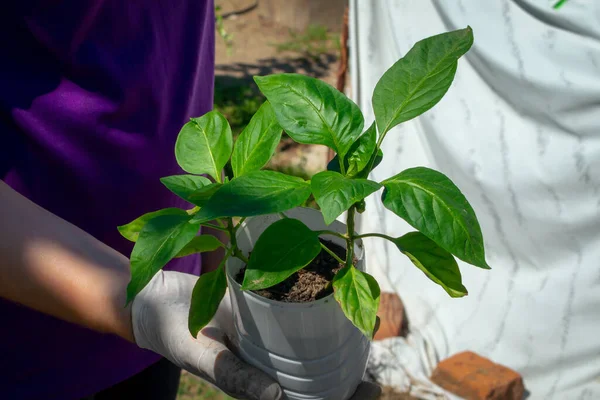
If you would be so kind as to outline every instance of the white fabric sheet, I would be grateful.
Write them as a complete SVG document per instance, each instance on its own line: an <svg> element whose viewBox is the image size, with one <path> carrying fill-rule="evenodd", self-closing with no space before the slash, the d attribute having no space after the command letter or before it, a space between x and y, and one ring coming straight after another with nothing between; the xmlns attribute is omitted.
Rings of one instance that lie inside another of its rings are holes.
<svg viewBox="0 0 600 400"><path fill-rule="evenodd" d="M372 120L371 93L379 77L418 40L441 32L472 26L476 44L460 61L455 81L443 100L426 114L391 131L383 144L384 160L370 178L380 181L412 166L429 166L447 174L466 195L478 216L485 239L487 259L493 270L487 271L459 262L469 296L454 300L417 270L393 245L377 238L366 240L370 272L378 278L383 290L396 291L403 299L413 331L408 339L390 339L376 344L372 359L372 370L387 383L410 389L421 398L451 397L427 380L439 360L469 349L522 373L531 399L600 399L600 0L569 0L560 10L552 10L552 2L544 0L350 0L352 96L366 115L366 127ZM398 236L414 229L383 207L377 194L367 200L367 211L359 217L358 230Z"/></svg>

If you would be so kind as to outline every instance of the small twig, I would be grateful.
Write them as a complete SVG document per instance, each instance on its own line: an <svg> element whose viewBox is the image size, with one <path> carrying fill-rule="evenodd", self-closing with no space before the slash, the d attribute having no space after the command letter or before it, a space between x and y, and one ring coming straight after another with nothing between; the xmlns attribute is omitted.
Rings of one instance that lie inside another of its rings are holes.
<svg viewBox="0 0 600 400"><path fill-rule="evenodd" d="M227 19L233 16L237 16L240 15L247 13L253 10L258 7L259 1L260 0L256 0L254 3L249 6L239 10L229 11L231 12L223 13L221 16L222 19Z"/></svg>

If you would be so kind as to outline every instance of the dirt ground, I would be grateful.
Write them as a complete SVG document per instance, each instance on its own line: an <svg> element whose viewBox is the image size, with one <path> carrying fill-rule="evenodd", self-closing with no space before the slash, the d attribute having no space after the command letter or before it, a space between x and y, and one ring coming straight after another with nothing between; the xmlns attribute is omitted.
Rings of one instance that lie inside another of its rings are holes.
<svg viewBox="0 0 600 400"><path fill-rule="evenodd" d="M216 0L221 7L221 14L226 17L223 22L225 31L232 34L229 47L221 37L217 36L216 53L216 77L225 77L229 80L246 79L250 82L253 75L261 75L285 72L296 72L319 78L335 86L339 49L331 48L329 52L320 54L318 58L308 58L297 52L278 52L276 45L291 41L289 28L274 24L260 17L256 8L242 14L232 14L239 10L243 10L254 4L254 0Z"/></svg>
<svg viewBox="0 0 600 400"><path fill-rule="evenodd" d="M261 17L257 8L236 15L236 10L244 10L256 3L254 0L221 0L216 2L221 8L220 12L225 18L222 25L227 35L231 35L229 41L217 34L216 43L216 90L227 90L247 86L256 90L252 76L279 73L300 73L321 79L334 86L336 85L340 51L339 42L339 33L328 33L325 40L321 40L323 33L316 27L317 33L312 34L312 41L300 33L296 34L285 27L273 23ZM270 166L275 169L308 177L326 168L328 150L323 146L297 146L294 142L284 140ZM285 51L285 47L293 49Z"/></svg>

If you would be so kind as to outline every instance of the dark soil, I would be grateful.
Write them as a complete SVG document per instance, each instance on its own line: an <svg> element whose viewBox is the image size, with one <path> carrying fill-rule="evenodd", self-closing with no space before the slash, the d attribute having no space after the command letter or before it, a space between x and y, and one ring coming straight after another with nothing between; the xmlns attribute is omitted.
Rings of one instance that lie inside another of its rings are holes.
<svg viewBox="0 0 600 400"><path fill-rule="evenodd" d="M301 303L314 301L327 296L333 292L333 290L330 284L337 272L344 267L328 253L323 249L316 258L307 266L291 276L284 281L270 288L254 291L253 292L263 297L278 301L294 303ZM346 252L344 248L329 241L320 240L342 260L346 258ZM245 268L243 268L236 277L236 281L241 284L244 276Z"/></svg>

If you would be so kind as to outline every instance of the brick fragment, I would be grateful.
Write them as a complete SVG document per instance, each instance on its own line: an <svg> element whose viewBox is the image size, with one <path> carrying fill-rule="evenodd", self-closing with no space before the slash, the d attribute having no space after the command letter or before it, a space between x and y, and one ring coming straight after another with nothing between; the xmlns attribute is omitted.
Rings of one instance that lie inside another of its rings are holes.
<svg viewBox="0 0 600 400"><path fill-rule="evenodd" d="M522 376L517 372L509 368L496 363L473 352L467 351L455 355L440 362L434 371L431 378L434 383L451 392L468 400L522 400L525 392Z"/></svg>
<svg viewBox="0 0 600 400"><path fill-rule="evenodd" d="M379 328L374 337L374 340L381 340L392 337L406 336L408 329L408 321L406 317L403 304L399 296L395 293L382 292L380 296L380 305L377 315L380 319L380 323Z"/></svg>

